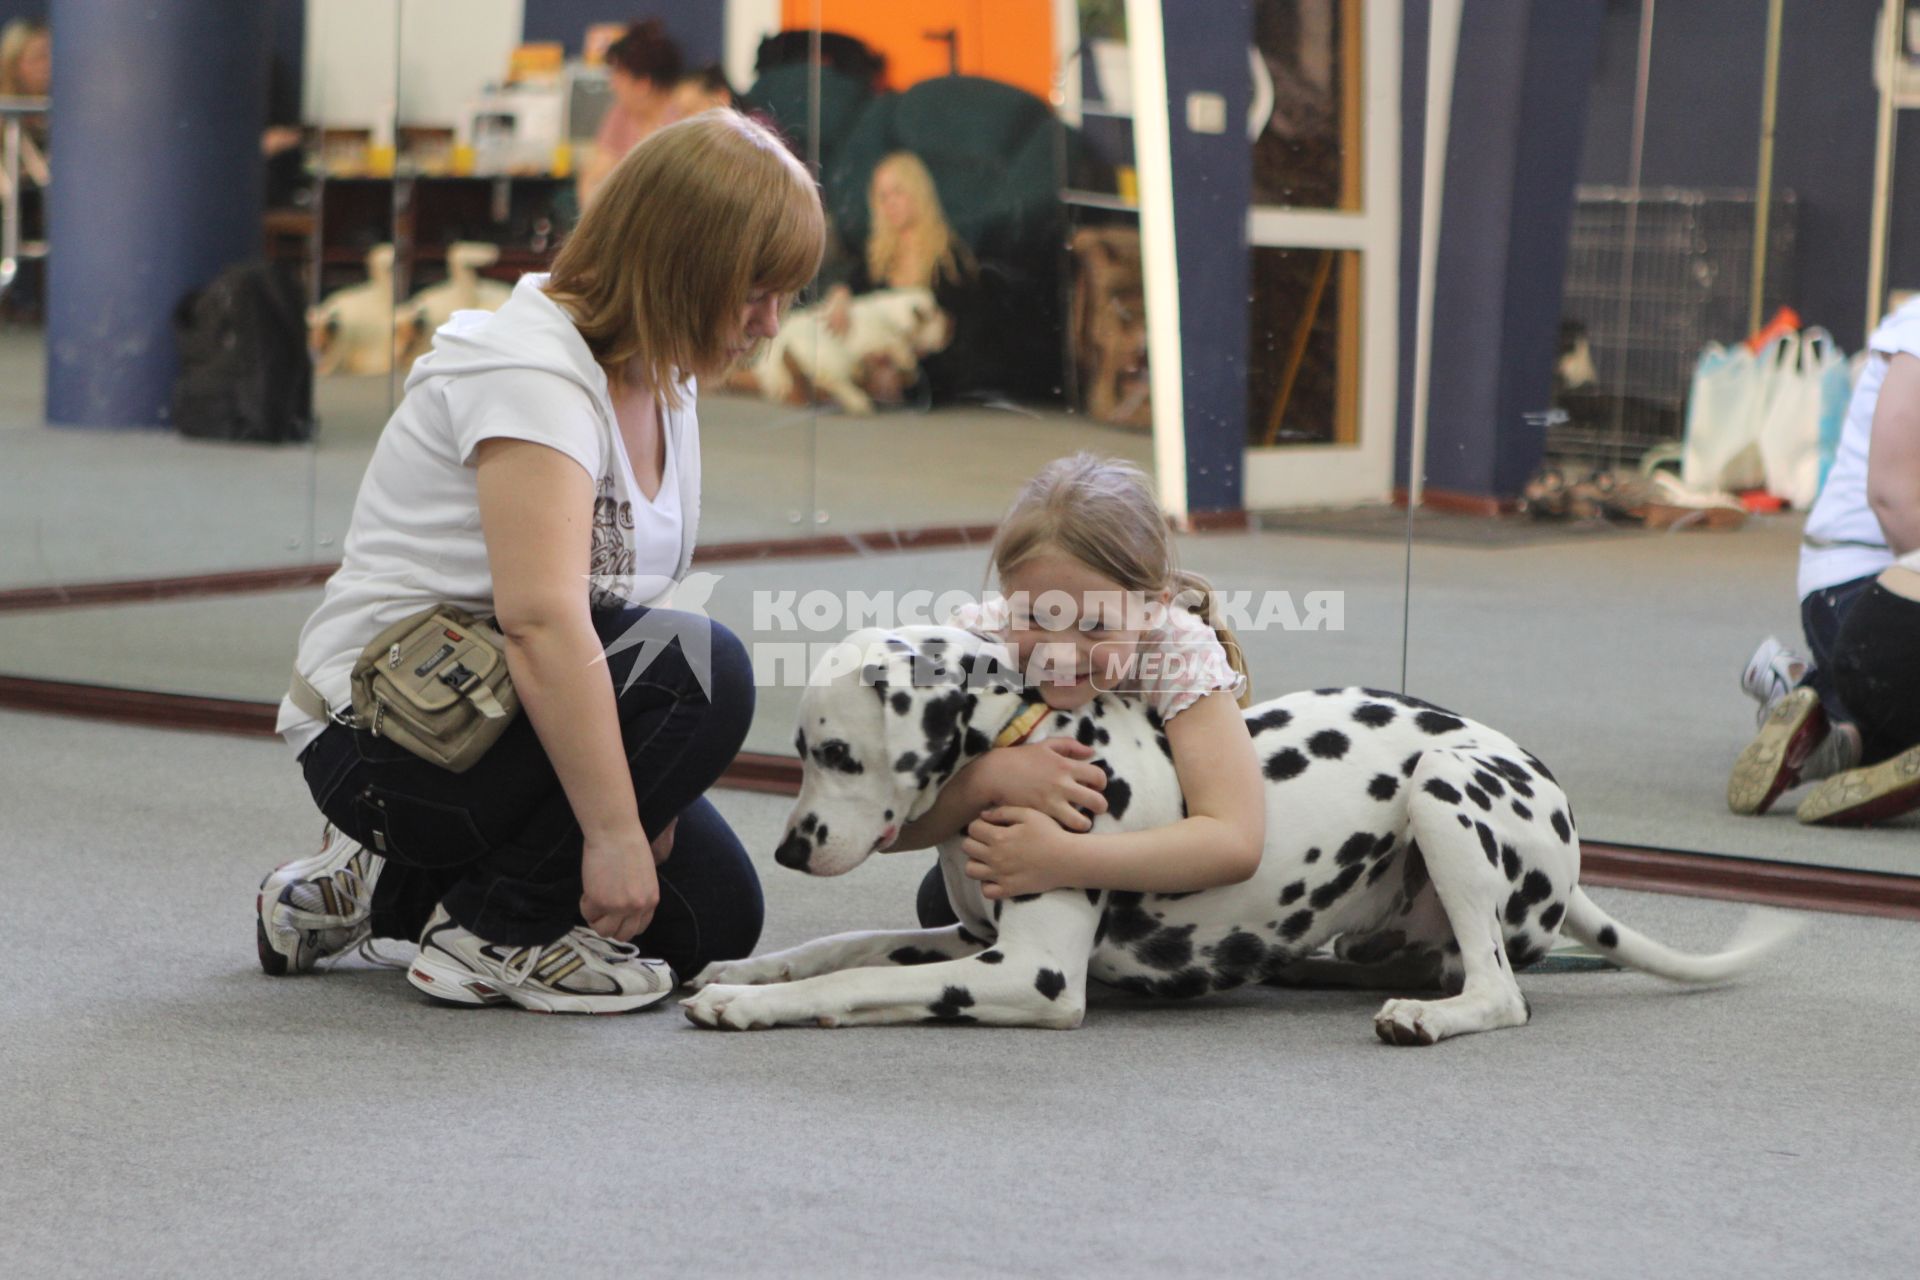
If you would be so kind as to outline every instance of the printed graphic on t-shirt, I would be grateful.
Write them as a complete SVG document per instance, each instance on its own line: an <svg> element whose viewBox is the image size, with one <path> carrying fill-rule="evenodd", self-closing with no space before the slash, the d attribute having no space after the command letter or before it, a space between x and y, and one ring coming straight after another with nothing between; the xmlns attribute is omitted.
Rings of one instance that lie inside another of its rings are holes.
<svg viewBox="0 0 1920 1280"><path fill-rule="evenodd" d="M615 477L610 473L599 478L595 498L590 564L590 593L594 605L601 608L622 607L629 603L622 595L599 584L627 581L635 572L636 554L633 545L634 522L632 502L615 497Z"/></svg>

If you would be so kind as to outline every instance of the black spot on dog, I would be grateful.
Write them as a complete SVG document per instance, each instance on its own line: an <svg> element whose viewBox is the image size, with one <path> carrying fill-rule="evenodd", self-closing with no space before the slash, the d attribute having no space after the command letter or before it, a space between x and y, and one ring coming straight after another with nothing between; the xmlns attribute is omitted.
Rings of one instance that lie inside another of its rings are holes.
<svg viewBox="0 0 1920 1280"><path fill-rule="evenodd" d="M1557 783L1557 779L1546 766L1530 753L1525 753L1526 765L1536 774L1547 781Z"/></svg>
<svg viewBox="0 0 1920 1280"><path fill-rule="evenodd" d="M920 757L916 752L908 751L898 757L893 765L893 772L906 773L915 771L920 762Z"/></svg>
<svg viewBox="0 0 1920 1280"><path fill-rule="evenodd" d="M903 715L908 712L912 704L911 696L903 691L895 691L889 699L889 705L894 713Z"/></svg>
<svg viewBox="0 0 1920 1280"><path fill-rule="evenodd" d="M1393 865L1394 855L1391 854L1374 864L1366 879L1366 884L1370 886L1382 879Z"/></svg>
<svg viewBox="0 0 1920 1280"><path fill-rule="evenodd" d="M1287 906L1300 899L1306 893L1306 885L1304 881L1300 880L1291 883L1284 887L1278 899L1278 905Z"/></svg>
<svg viewBox="0 0 1920 1280"><path fill-rule="evenodd" d="M1347 867L1334 879L1320 886L1308 897L1309 905L1316 911L1325 909L1351 889L1365 869L1365 864L1356 863Z"/></svg>
<svg viewBox="0 0 1920 1280"><path fill-rule="evenodd" d="M1525 896L1520 890L1515 890L1509 897L1504 910L1504 918L1509 925L1517 926L1525 922L1529 904Z"/></svg>
<svg viewBox="0 0 1920 1280"><path fill-rule="evenodd" d="M1468 783L1464 788L1466 797L1471 800L1484 811L1490 811L1492 806L1488 795L1474 784Z"/></svg>
<svg viewBox="0 0 1920 1280"><path fill-rule="evenodd" d="M1383 802L1392 800L1398 792L1399 781L1391 774L1379 773L1369 782L1368 793L1372 798Z"/></svg>
<svg viewBox="0 0 1920 1280"><path fill-rule="evenodd" d="M1151 895L1154 901L1161 902L1177 901L1195 896L1199 891L1186 891L1155 893Z"/></svg>
<svg viewBox="0 0 1920 1280"><path fill-rule="evenodd" d="M1255 735L1272 730L1283 728L1292 722L1293 716L1289 710L1282 708L1273 708L1247 719L1246 723L1250 735Z"/></svg>
<svg viewBox="0 0 1920 1280"><path fill-rule="evenodd" d="M1134 953L1141 962L1151 968L1169 971L1185 968L1192 962L1193 952L1191 936L1196 926L1190 924L1176 928L1161 928L1150 938L1136 947Z"/></svg>
<svg viewBox="0 0 1920 1280"><path fill-rule="evenodd" d="M1596 936L1596 941L1603 947L1610 949L1617 948L1619 941L1617 931L1613 926L1609 925L1602 928Z"/></svg>
<svg viewBox="0 0 1920 1280"><path fill-rule="evenodd" d="M1422 731L1435 736L1455 731L1465 727L1464 721L1457 717L1437 710L1427 710L1416 715L1415 722Z"/></svg>
<svg viewBox="0 0 1920 1280"><path fill-rule="evenodd" d="M1309 864L1317 863L1321 855L1321 850L1317 847L1310 847L1304 857L1304 861Z"/></svg>
<svg viewBox="0 0 1920 1280"><path fill-rule="evenodd" d="M914 965L940 962L950 958L941 952L909 946L904 946L890 953L888 959L893 963L899 965Z"/></svg>
<svg viewBox="0 0 1920 1280"><path fill-rule="evenodd" d="M1084 890L1090 904L1094 905L1098 905L1100 901L1101 890L1088 888Z"/></svg>
<svg viewBox="0 0 1920 1280"><path fill-rule="evenodd" d="M1054 728L1065 728L1071 721L1071 717L1064 713L1056 713L1054 720Z"/></svg>
<svg viewBox="0 0 1920 1280"><path fill-rule="evenodd" d="M1308 763L1306 757L1295 748L1287 747L1267 759L1264 769L1266 777L1273 781L1282 781L1294 778L1304 771Z"/></svg>
<svg viewBox="0 0 1920 1280"><path fill-rule="evenodd" d="M1110 896L1103 918L1110 940L1119 945L1129 945L1152 934L1158 927L1150 915L1140 905L1143 894L1130 891L1114 891Z"/></svg>
<svg viewBox="0 0 1920 1280"><path fill-rule="evenodd" d="M960 941L970 945L980 945L984 943L985 939L975 936L963 926L955 925L956 934Z"/></svg>
<svg viewBox="0 0 1920 1280"><path fill-rule="evenodd" d="M1531 821L1533 815L1531 810L1519 801L1517 800L1511 802L1512 811L1515 815L1523 820Z"/></svg>
<svg viewBox="0 0 1920 1280"><path fill-rule="evenodd" d="M991 740L984 733L977 729L970 727L965 732L963 743L963 753L969 756L976 756L985 753L991 746Z"/></svg>
<svg viewBox="0 0 1920 1280"><path fill-rule="evenodd" d="M1549 900L1553 891L1550 879L1540 869L1527 872L1519 890L1530 904Z"/></svg>
<svg viewBox="0 0 1920 1280"><path fill-rule="evenodd" d="M1511 881L1520 878L1521 866L1516 849L1510 844L1503 843L1500 848L1502 867L1507 879Z"/></svg>
<svg viewBox="0 0 1920 1280"><path fill-rule="evenodd" d="M1497 846L1493 833L1485 824L1476 822L1473 826L1490 864L1497 866L1499 861Z"/></svg>
<svg viewBox="0 0 1920 1280"><path fill-rule="evenodd" d="M1217 968L1228 973L1246 973L1254 969L1264 960L1267 948L1264 942L1254 934L1241 929L1234 929L1214 946L1213 957Z"/></svg>
<svg viewBox="0 0 1920 1280"><path fill-rule="evenodd" d="M1090 719L1082 719L1078 727L1075 736L1077 741L1086 746L1094 745L1096 733L1096 727Z"/></svg>
<svg viewBox="0 0 1920 1280"><path fill-rule="evenodd" d="M1311 926L1314 918L1314 911L1303 909L1287 917L1280 925L1279 934L1285 940L1290 942L1295 941L1304 936Z"/></svg>
<svg viewBox="0 0 1920 1280"><path fill-rule="evenodd" d="M993 920L996 924L1000 921L1004 905L1002 900L996 899L991 903L991 915Z"/></svg>
<svg viewBox="0 0 1920 1280"><path fill-rule="evenodd" d="M1396 834L1392 832L1383 834L1375 840L1371 855L1377 857L1387 854L1392 850L1397 840Z"/></svg>
<svg viewBox="0 0 1920 1280"><path fill-rule="evenodd" d="M1308 741L1308 749L1315 757L1323 759L1341 759L1350 748L1350 740L1345 734L1333 729L1324 729L1312 735Z"/></svg>
<svg viewBox="0 0 1920 1280"><path fill-rule="evenodd" d="M1345 841L1335 857L1336 864L1343 867L1350 865L1363 859L1373 850L1375 838L1372 833L1356 832Z"/></svg>
<svg viewBox="0 0 1920 1280"><path fill-rule="evenodd" d="M1475 772L1474 779L1475 783L1484 791L1495 798L1502 797L1505 789L1500 779L1488 772L1481 770Z"/></svg>
<svg viewBox="0 0 1920 1280"><path fill-rule="evenodd" d="M810 812L803 816L799 829L802 834L812 834L818 826L818 819L816 814Z"/></svg>
<svg viewBox="0 0 1920 1280"><path fill-rule="evenodd" d="M1564 914L1564 904L1558 903L1553 903L1539 916L1539 926L1550 933L1557 929Z"/></svg>
<svg viewBox="0 0 1920 1280"><path fill-rule="evenodd" d="M1472 820L1464 813L1456 813L1455 817L1458 824L1464 828L1473 826Z"/></svg>
<svg viewBox="0 0 1920 1280"><path fill-rule="evenodd" d="M1011 900L1016 903L1024 903L1036 900L1041 894L1037 893L1014 895Z"/></svg>
<svg viewBox="0 0 1920 1280"><path fill-rule="evenodd" d="M1345 692L1344 687L1322 687L1312 691L1316 696L1327 697L1341 694Z"/></svg>
<svg viewBox="0 0 1920 1280"><path fill-rule="evenodd" d="M974 958L983 963L990 964L999 964L1005 959L1004 954L997 949L989 949L979 954Z"/></svg>
<svg viewBox="0 0 1920 1280"><path fill-rule="evenodd" d="M1423 790L1428 794L1445 803L1458 804L1462 798L1460 792L1442 779L1430 778L1424 786Z"/></svg>
<svg viewBox="0 0 1920 1280"><path fill-rule="evenodd" d="M1131 795L1131 788L1125 780L1114 776L1104 762L1100 762L1103 768L1108 770L1108 779L1104 792L1108 805L1107 816L1116 821L1124 815L1130 805Z"/></svg>
<svg viewBox="0 0 1920 1280"><path fill-rule="evenodd" d="M1402 888L1410 909L1414 897L1431 881L1424 858L1416 841L1408 844Z"/></svg>
<svg viewBox="0 0 1920 1280"><path fill-rule="evenodd" d="M1066 987L1066 977L1058 970L1042 968L1036 975L1035 984L1036 989L1049 1000L1055 1000Z"/></svg>
<svg viewBox="0 0 1920 1280"><path fill-rule="evenodd" d="M1512 936L1507 942L1507 956L1512 967L1516 969L1524 968L1537 962L1545 955L1545 949L1535 944L1529 934L1519 933Z"/></svg>
<svg viewBox="0 0 1920 1280"><path fill-rule="evenodd" d="M1357 722L1372 728L1380 728L1392 723L1397 714L1392 707L1378 702L1364 704L1354 710L1352 718Z"/></svg>
<svg viewBox="0 0 1920 1280"><path fill-rule="evenodd" d="M1571 843L1571 827L1566 815L1556 808L1549 819L1553 829L1560 840L1564 843Z"/></svg>
<svg viewBox="0 0 1920 1280"><path fill-rule="evenodd" d="M1423 752L1414 752L1406 757L1401 766L1401 772L1404 777L1411 778L1421 760Z"/></svg>
<svg viewBox="0 0 1920 1280"><path fill-rule="evenodd" d="M949 985L944 990L941 999L928 1007L933 1019L939 1021L975 1021L972 1017L961 1012L975 1003L967 987Z"/></svg>

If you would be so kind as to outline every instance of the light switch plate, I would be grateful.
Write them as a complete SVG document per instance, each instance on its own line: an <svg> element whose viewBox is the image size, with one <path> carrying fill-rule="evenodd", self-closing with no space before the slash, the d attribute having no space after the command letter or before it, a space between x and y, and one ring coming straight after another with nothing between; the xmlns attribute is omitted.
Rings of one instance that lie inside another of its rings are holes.
<svg viewBox="0 0 1920 1280"><path fill-rule="evenodd" d="M1223 95L1211 92L1194 92L1188 94L1186 101L1187 111L1187 124L1190 132L1206 134L1223 134L1226 128L1226 103Z"/></svg>

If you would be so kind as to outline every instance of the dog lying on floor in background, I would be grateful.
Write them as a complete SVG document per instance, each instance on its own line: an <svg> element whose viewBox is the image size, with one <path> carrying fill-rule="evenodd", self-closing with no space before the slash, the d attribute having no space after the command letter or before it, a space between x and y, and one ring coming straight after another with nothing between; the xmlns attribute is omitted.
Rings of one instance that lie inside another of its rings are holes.
<svg viewBox="0 0 1920 1280"><path fill-rule="evenodd" d="M777 336L765 343L751 364L729 377L728 386L754 391L773 402L808 404L818 391L852 414L873 413L876 387L886 386L894 391L915 381L921 359L943 349L951 340L951 321L926 288L882 290L854 297L849 304L850 327L844 335L834 335L825 322L825 304L797 310L786 319Z"/></svg>
<svg viewBox="0 0 1920 1280"><path fill-rule="evenodd" d="M1679 953L1615 921L1578 888L1579 850L1569 802L1544 764L1499 732L1414 698L1359 687L1287 694L1244 712L1267 779L1266 848L1258 871L1246 882L1199 892L1167 894L1069 889L992 902L966 874L959 835L940 847L940 867L961 924L947 928L839 935L772 954L707 966L682 1006L696 1025L737 1030L791 1024L838 1026L927 1021L1066 1028L1082 1022L1088 977L1149 996L1192 997L1252 982L1434 992L1435 998L1389 998L1373 1018L1377 1035L1388 1043L1428 1045L1451 1036L1525 1024L1531 1015L1514 973L1543 958L1562 929L1620 964L1682 983L1715 982L1742 973L1798 927L1790 917L1760 912L1727 950L1704 956ZM842 875L891 842L964 763L997 745L1040 698L1021 684L1004 646L958 627L860 631L829 653L802 698L798 742L805 780L775 859L815 875ZM1183 809L1170 749L1157 714L1106 692L1077 712L1042 711L1029 739L1071 735L1097 748L1109 811L1094 818L1095 830L1140 830L1178 821Z"/></svg>

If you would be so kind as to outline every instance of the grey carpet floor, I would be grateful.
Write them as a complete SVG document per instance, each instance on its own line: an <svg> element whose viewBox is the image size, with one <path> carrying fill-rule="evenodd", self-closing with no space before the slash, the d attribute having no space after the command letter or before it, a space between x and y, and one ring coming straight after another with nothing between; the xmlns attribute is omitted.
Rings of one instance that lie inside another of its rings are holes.
<svg viewBox="0 0 1920 1280"><path fill-rule="evenodd" d="M1777 963L1737 987L1683 994L1637 974L1573 973L1526 978L1534 1025L1417 1051L1380 1046L1367 1025L1376 996L1255 990L1180 1006L1098 994L1086 1026L1069 1034L918 1027L725 1035L694 1030L669 1006L617 1019L574 1020L432 1008L392 972L357 968L288 981L262 977L251 954L252 887L268 865L308 849L318 824L291 762L278 744L0 713L0 931L9 965L0 1011L0 1274L23 1277L336 1275L969 1276L1888 1276L1907 1274L1920 1243L1920 1094L1913 1059L1920 929L1896 922L1821 916ZM771 906L765 945L905 920L921 858L880 859L839 881L811 881L770 864L784 802L730 793L717 798L761 863ZM1732 931L1739 907L1602 890L1610 909L1677 944L1707 948Z"/></svg>

